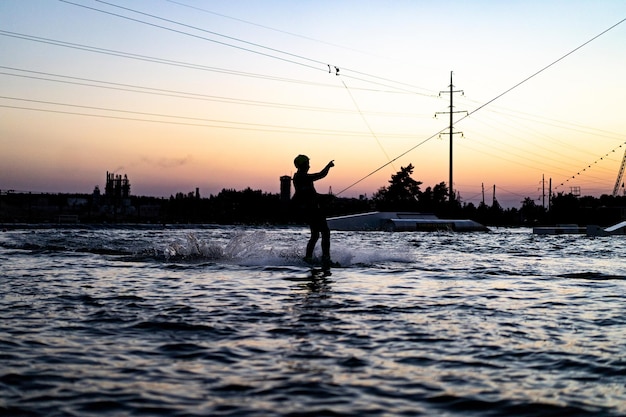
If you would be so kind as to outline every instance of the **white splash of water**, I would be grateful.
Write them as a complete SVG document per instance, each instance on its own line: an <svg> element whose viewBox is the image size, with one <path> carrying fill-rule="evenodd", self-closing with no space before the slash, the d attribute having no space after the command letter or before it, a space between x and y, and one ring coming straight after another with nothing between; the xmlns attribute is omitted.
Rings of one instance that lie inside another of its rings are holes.
<svg viewBox="0 0 626 417"><path fill-rule="evenodd" d="M168 244L163 251L166 261L170 262L185 261L209 261L220 262L245 266L307 266L303 259L306 241L295 240L293 241L277 240L263 230L257 230L250 232L238 232L225 242L206 240L198 238L194 233L188 233L183 240ZM331 256L333 261L344 267L352 265L374 265L391 262L409 263L414 261L414 257L399 248L390 248L382 247L376 250L333 244L331 248ZM314 259L321 260L321 252L319 243L314 253Z"/></svg>

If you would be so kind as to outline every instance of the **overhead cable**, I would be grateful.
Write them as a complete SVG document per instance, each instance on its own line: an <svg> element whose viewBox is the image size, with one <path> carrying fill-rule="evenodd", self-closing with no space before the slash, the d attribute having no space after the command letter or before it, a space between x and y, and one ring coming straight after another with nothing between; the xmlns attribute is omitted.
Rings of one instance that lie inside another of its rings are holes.
<svg viewBox="0 0 626 417"><path fill-rule="evenodd" d="M162 29L176 33L196 38L256 54L287 62L317 70L323 70L325 69L313 65L274 55L245 47L240 46L210 38L190 33L134 18L92 7L76 3L66 0L59 0L59 1L79 7L110 15L138 23ZM197 28L195 29L226 38L265 49L279 52L289 56L300 58L299 56L292 54L276 50L246 41ZM106 4L128 10L158 19L167 21L167 19L154 16L141 12L104 2L101 2ZM189 26L184 24L174 22L183 26ZM320 63L325 66L325 63Z"/></svg>
<svg viewBox="0 0 626 417"><path fill-rule="evenodd" d="M126 7L121 6L102 0L94 0L100 3L144 16L159 20L216 36L266 50L274 53L278 53L289 57L290 59L258 51L248 48L194 34L123 15L96 8L83 5L67 0L58 0L65 3L139 23L215 43L291 63L317 70L327 71L325 69L328 64L319 60L252 42L239 38L223 34L198 27ZM343 69L364 76L380 81L367 80L347 74L346 77L352 78L369 83L419 95L430 97L438 97L431 93L424 93L405 89L408 87L423 90L427 90L407 83L395 81L390 79L357 71L342 67ZM300 59L314 64L318 64L318 66L295 61L291 58ZM398 84L395 86L389 85L388 83Z"/></svg>
<svg viewBox="0 0 626 417"><path fill-rule="evenodd" d="M0 105L0 107L44 112L70 114L85 116L109 118L138 121L182 125L247 130L253 130L266 132L300 133L304 134L327 135L354 137L362 137L365 132L356 132L288 126L253 123L239 122L183 116L170 115L164 114L126 110L47 101L5 96L0 96L0 99L48 105L83 109L150 117L155 117L174 120L145 119L89 113L80 113L56 110L52 109L32 108L18 106ZM211 125L196 123L195 122L221 123L223 125ZM391 137L405 137L408 135L385 135ZM184 121L178 123L176 119Z"/></svg>
<svg viewBox="0 0 626 417"><path fill-rule="evenodd" d="M621 20L572 50L534 73L511 87L490 100L471 111L452 124L453 126L469 117L502 97L530 80L553 66L564 59L621 24L626 20L626 18ZM395 161L409 153L435 137L446 131L449 127L446 127L407 150L363 177L349 186L340 191L338 195L344 192L374 174L381 170Z"/></svg>
<svg viewBox="0 0 626 417"><path fill-rule="evenodd" d="M230 97L219 96L149 87L132 84L128 84L84 78L16 68L12 67L0 66L1 69L21 72L34 75L16 74L8 72L0 72L1 75L68 84L145 94L149 94L168 97L228 103L235 104L303 111L352 114L358 113L355 110L301 105L254 100L239 99ZM362 113L374 115L381 117L403 117L410 118L421 117L416 114L385 112L364 112ZM62 79L47 78L49 77L54 77Z"/></svg>

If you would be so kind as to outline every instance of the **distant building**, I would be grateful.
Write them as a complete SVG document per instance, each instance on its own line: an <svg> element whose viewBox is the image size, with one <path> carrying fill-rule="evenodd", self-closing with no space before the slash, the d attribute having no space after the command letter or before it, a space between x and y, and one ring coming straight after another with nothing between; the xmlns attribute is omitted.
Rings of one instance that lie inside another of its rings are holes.
<svg viewBox="0 0 626 417"><path fill-rule="evenodd" d="M125 215L134 214L135 210L131 205L130 200L130 183L126 174L123 175L111 173L107 171L106 176L105 192L101 208L101 211L116 214L120 214Z"/></svg>
<svg viewBox="0 0 626 417"><path fill-rule="evenodd" d="M281 202L287 202L290 200L291 196L291 177L286 175L280 177L280 196Z"/></svg>
<svg viewBox="0 0 626 417"><path fill-rule="evenodd" d="M130 194L130 183L126 174L122 178L121 174L116 175L107 171L105 190L105 197L110 200L118 202L124 199L129 198Z"/></svg>

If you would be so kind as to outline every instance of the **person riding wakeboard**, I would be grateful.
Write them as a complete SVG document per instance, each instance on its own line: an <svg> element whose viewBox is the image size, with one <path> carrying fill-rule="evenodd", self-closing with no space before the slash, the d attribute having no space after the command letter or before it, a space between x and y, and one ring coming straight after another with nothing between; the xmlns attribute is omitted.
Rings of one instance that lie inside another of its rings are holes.
<svg viewBox="0 0 626 417"><path fill-rule="evenodd" d="M320 235L322 239L321 243L322 255L322 268L329 268L332 264L330 257L330 232L322 205L322 199L315 189L314 182L327 176L330 168L334 167L334 161L331 160L319 173L308 174L310 167L309 158L305 155L298 155L294 160L294 164L297 170L293 177L293 181L295 192L292 201L293 203L310 227L311 235L306 247L305 262L309 263L313 263L313 252Z"/></svg>

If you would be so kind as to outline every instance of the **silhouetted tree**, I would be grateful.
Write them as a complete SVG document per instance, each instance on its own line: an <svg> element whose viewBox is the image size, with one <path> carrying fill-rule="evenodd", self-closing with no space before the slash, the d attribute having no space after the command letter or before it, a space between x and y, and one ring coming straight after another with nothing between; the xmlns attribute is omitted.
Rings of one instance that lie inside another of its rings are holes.
<svg viewBox="0 0 626 417"><path fill-rule="evenodd" d="M526 197L523 202L520 210L521 218L522 223L530 225L536 224L542 222L545 216L546 212L543 206L537 205L533 199L529 197Z"/></svg>
<svg viewBox="0 0 626 417"><path fill-rule="evenodd" d="M411 178L414 168L411 163L406 167L402 167L396 174L392 175L389 186L380 188L373 196L373 200L378 210L387 211L412 211L418 209L418 199L422 182L415 180Z"/></svg>
<svg viewBox="0 0 626 417"><path fill-rule="evenodd" d="M445 182L441 182L433 187L427 187L424 191L419 193L418 199L419 203L419 210L423 212L442 213L447 212L448 188Z"/></svg>
<svg viewBox="0 0 626 417"><path fill-rule="evenodd" d="M578 215L580 206L580 201L577 197L570 193L569 194L559 193L557 195L552 197L550 217L554 223L578 223L579 217Z"/></svg>

